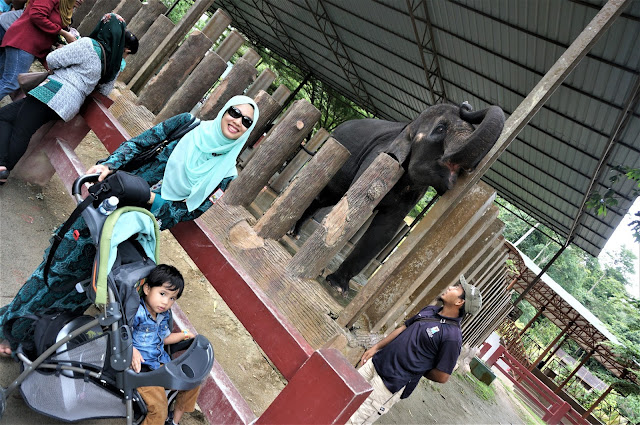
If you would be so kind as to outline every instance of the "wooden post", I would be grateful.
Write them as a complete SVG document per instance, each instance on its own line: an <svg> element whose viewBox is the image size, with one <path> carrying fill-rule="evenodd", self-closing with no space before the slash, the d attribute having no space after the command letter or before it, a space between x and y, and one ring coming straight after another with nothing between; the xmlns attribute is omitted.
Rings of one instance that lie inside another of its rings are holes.
<svg viewBox="0 0 640 425"><path fill-rule="evenodd" d="M158 44L154 45L154 50L152 54L146 62L132 78L127 87L136 93L140 91L164 61L168 57L173 53L186 34L190 31L193 26L200 18L207 9L213 4L214 0L196 0L181 20L165 38Z"/></svg>
<svg viewBox="0 0 640 425"><path fill-rule="evenodd" d="M91 10L97 2L97 0L85 0L79 7L74 10L73 14L74 26L77 28L81 24L84 19L91 11Z"/></svg>
<svg viewBox="0 0 640 425"><path fill-rule="evenodd" d="M228 61L239 48L244 44L245 40L244 36L234 29L233 31L226 36L219 45L215 51L223 60Z"/></svg>
<svg viewBox="0 0 640 425"><path fill-rule="evenodd" d="M288 271L293 275L308 278L314 278L319 275L330 260L350 239L367 219L377 204L388 192L398 180L404 171L397 161L385 153L381 153L374 161L352 185L347 192L324 219L319 227L306 241L287 266Z"/></svg>
<svg viewBox="0 0 640 425"><path fill-rule="evenodd" d="M149 59L155 51L157 45L161 43L165 38L174 28L174 24L170 19L163 15L159 15L155 21L142 37L139 41L139 47L138 51L135 55L131 55L126 58L127 67L120 73L118 79L125 83L129 83L133 77L137 74L140 69Z"/></svg>
<svg viewBox="0 0 640 425"><path fill-rule="evenodd" d="M148 0L146 4L142 4L140 9L127 25L127 29L137 36L140 41L158 17L167 11L167 7L158 0Z"/></svg>
<svg viewBox="0 0 640 425"><path fill-rule="evenodd" d="M308 143L304 144L305 149L301 149L280 174L278 178L269 186L278 193L281 193L291 180L312 156L307 152L316 152L320 147L329 137L329 133L323 128L320 128L315 134Z"/></svg>
<svg viewBox="0 0 640 425"><path fill-rule="evenodd" d="M259 91L254 100L258 106L260 111L260 117L255 127L247 141L244 147L253 147L259 138L262 137L268 124L275 118L280 111L281 106L274 98L264 91Z"/></svg>
<svg viewBox="0 0 640 425"><path fill-rule="evenodd" d="M247 206L253 201L260 191L285 160L311 130L320 117L320 113L315 107L305 100L301 100L294 103L286 115L277 126L273 128L269 135L259 146L254 156L237 178L231 184L225 194L225 202L229 205L238 205Z"/></svg>
<svg viewBox="0 0 640 425"><path fill-rule="evenodd" d="M160 71L148 82L140 92L138 103L145 106L152 112L157 115L170 98L182 84L196 67L213 43L209 38L198 30L194 30L170 58L162 67Z"/></svg>
<svg viewBox="0 0 640 425"><path fill-rule="evenodd" d="M272 96L280 105L284 105L284 104L291 94L291 92L289 88L284 85L280 85L273 93Z"/></svg>
<svg viewBox="0 0 640 425"><path fill-rule="evenodd" d="M142 3L138 0L121 0L120 2L113 11L115 13L120 15L128 24L132 19L142 7Z"/></svg>
<svg viewBox="0 0 640 425"><path fill-rule="evenodd" d="M242 57L245 60L251 64L251 65L256 66L260 60L260 55L255 50L251 49L247 49L247 50Z"/></svg>
<svg viewBox="0 0 640 425"><path fill-rule="evenodd" d="M217 9L216 11L209 21L205 26L202 31L214 44L231 23L232 19L225 11L221 9Z"/></svg>
<svg viewBox="0 0 640 425"><path fill-rule="evenodd" d="M257 95L260 90L268 91L267 90L276 77L276 75L270 68L265 68L260 74L252 85L248 89L245 94L247 96L252 98Z"/></svg>
<svg viewBox="0 0 640 425"><path fill-rule="evenodd" d="M273 204L260 219L253 228L261 238L280 239L302 215L306 209L312 202L315 197L324 187L350 156L349 151L334 139L330 138L319 152L309 162L282 195L277 198Z"/></svg>
<svg viewBox="0 0 640 425"><path fill-rule="evenodd" d="M372 325L371 332L378 332L388 322L401 319L406 307L424 297L429 302L446 288L445 283L439 280L445 270L449 259L454 258L457 248L463 249L463 245L472 241L464 239L473 231L475 232L491 222L485 222L474 229L475 224L482 219L485 213L492 205L496 191L481 182L469 192L461 204L443 221L442 225L427 234L404 263L398 266L370 300L354 299L355 303L364 301L363 310ZM379 283L372 278L365 288L372 282ZM497 215L497 211L493 211L491 218Z"/></svg>
<svg viewBox="0 0 640 425"><path fill-rule="evenodd" d="M103 15L112 11L116 8L120 1L121 0L102 0L95 3L90 12L83 18L81 23L77 28L78 32L83 36L87 36L91 33L102 17Z"/></svg>
<svg viewBox="0 0 640 425"><path fill-rule="evenodd" d="M198 102L215 83L227 68L227 63L214 52L208 52L178 90L171 96L169 100L156 117L154 121L156 124L180 113L191 111Z"/></svg>
<svg viewBox="0 0 640 425"><path fill-rule="evenodd" d="M236 95L242 94L248 85L255 80L257 73L255 66L240 57L227 75L214 90L204 103L198 114L200 118L207 120L215 118L220 110L226 103L230 99Z"/></svg>

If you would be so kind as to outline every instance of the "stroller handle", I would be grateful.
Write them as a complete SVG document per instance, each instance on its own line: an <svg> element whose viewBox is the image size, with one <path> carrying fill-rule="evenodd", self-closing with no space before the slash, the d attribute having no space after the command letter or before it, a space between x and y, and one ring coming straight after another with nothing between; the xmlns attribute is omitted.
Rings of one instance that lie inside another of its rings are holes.
<svg viewBox="0 0 640 425"><path fill-rule="evenodd" d="M75 200L81 201L81 188L83 184L88 183L93 183L97 182L100 176L99 172L95 174L89 174L78 177L74 182L72 188L72 195L77 199Z"/></svg>

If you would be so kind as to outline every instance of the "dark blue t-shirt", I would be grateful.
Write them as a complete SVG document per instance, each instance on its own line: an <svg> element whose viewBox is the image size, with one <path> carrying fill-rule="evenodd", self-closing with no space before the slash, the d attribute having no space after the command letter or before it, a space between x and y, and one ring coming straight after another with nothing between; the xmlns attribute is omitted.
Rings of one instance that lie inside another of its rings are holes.
<svg viewBox="0 0 640 425"><path fill-rule="evenodd" d="M395 393L405 387L401 398L407 398L416 387L421 377L429 371L435 368L444 373L451 374L459 356L462 344L462 335L459 327L446 323L418 321L422 317L428 317L445 318L438 314L442 307L428 306L404 323L408 327L385 347L374 355L372 360L377 372L390 392ZM460 324L461 318L446 318L457 322Z"/></svg>

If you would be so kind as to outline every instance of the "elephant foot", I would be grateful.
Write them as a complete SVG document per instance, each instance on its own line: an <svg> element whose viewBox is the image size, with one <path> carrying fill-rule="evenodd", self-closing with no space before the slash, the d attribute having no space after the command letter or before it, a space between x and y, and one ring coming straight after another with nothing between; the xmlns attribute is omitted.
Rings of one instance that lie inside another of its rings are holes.
<svg viewBox="0 0 640 425"><path fill-rule="evenodd" d="M349 292L349 280L344 280L346 279L341 278L334 273L327 276L326 279L330 286L338 291L343 297L347 297Z"/></svg>

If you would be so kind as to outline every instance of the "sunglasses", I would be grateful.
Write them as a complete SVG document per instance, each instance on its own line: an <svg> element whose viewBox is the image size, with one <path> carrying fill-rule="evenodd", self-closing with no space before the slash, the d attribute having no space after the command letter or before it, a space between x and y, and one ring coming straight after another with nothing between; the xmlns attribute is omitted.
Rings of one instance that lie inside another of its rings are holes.
<svg viewBox="0 0 640 425"><path fill-rule="evenodd" d="M249 117L242 115L242 113L239 109L234 106L230 106L227 112L233 119L242 118L241 122L244 127L248 129L253 123L253 119Z"/></svg>

